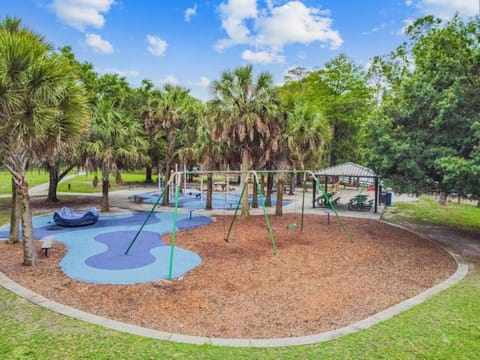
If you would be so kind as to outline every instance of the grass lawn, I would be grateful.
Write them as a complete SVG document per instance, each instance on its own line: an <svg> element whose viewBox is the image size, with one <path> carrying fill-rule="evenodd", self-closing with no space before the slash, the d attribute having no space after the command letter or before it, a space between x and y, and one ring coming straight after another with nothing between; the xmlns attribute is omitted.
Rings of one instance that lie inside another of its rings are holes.
<svg viewBox="0 0 480 360"><path fill-rule="evenodd" d="M41 170L33 170L27 172L27 179L29 187L33 187L49 181L49 176L48 172ZM0 194L11 194L11 174L7 171L0 171Z"/></svg>
<svg viewBox="0 0 480 360"><path fill-rule="evenodd" d="M460 204L452 202L448 202L445 206L440 206L437 201L422 196L416 203L405 203L397 202L390 212L394 215L394 221L402 221L404 220L417 223L426 223L434 225L450 226L455 227L464 227L480 229L480 208L473 205Z"/></svg>
<svg viewBox="0 0 480 360"><path fill-rule="evenodd" d="M468 260L475 265L467 278L455 286L435 296L426 302L369 329L335 340L315 345L267 349L235 348L189 345L150 339L122 333L63 317L34 305L0 288L0 358L11 359L232 359L452 359L469 359L480 358L480 258ZM397 217L401 216L402 221L437 221L436 216L432 219L416 207L429 207L421 202L411 208L407 206L405 214L399 211L404 205L397 204L393 209ZM470 220L462 220L464 225L472 226ZM477 227L480 217L478 217L473 227ZM466 216L460 219L470 219Z"/></svg>
<svg viewBox="0 0 480 360"><path fill-rule="evenodd" d="M79 175L60 184L57 189L58 192L64 192L91 193L102 192L101 183L101 174L97 174L99 181L97 187L93 187L92 183L95 175L94 173ZM145 173L134 172L136 173L122 173L123 184L119 185L115 184L115 176L111 174L109 178L111 186L110 191L120 190L123 189L127 189L132 186L140 183L144 183L145 179ZM68 187L70 184L70 190Z"/></svg>

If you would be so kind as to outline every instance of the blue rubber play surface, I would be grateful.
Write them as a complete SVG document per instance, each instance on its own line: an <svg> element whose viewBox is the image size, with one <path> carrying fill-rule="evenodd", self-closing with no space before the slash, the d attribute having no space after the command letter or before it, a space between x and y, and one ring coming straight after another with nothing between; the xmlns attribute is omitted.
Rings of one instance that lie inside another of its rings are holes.
<svg viewBox="0 0 480 360"><path fill-rule="evenodd" d="M179 199L179 207L186 208L191 210L204 209L206 205L206 195L204 192L202 200L198 191L193 191L181 195ZM212 205L213 209L235 209L241 196L237 194L223 194L212 194ZM142 193L134 196L142 198L144 202L153 204L158 200L159 194L157 193ZM276 197L272 195L272 206L276 206ZM285 206L292 202L289 200L283 200L282 204ZM172 206L175 204L174 199L170 199L170 205ZM249 195L249 202L251 202L253 197Z"/></svg>
<svg viewBox="0 0 480 360"><path fill-rule="evenodd" d="M157 212L152 215L127 256L125 252L141 225L146 219L147 213L136 213L117 215L101 215L99 220L96 224L82 227L59 227L54 222L52 216L45 216L35 217L33 221L35 238L39 239L48 236L53 236L55 240L64 243L69 249L60 264L63 271L69 276L78 280L95 283L110 284L131 284L168 279L170 252L170 246L162 241L161 235L172 232L174 212ZM175 246L174 251L172 277L177 278L201 264L201 259L197 254ZM206 216L192 216L179 213L177 217L177 230L195 227L210 223L212 219ZM2 226L0 230L0 238L7 238L9 233L9 226Z"/></svg>

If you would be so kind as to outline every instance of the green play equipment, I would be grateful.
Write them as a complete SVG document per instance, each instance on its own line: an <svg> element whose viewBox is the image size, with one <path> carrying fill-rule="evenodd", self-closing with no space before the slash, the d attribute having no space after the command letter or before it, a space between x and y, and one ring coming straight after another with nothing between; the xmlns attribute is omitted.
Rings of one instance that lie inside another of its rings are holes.
<svg viewBox="0 0 480 360"><path fill-rule="evenodd" d="M177 229L178 209L179 205L181 176L186 175L219 174L236 174L240 175L246 173L253 176L257 187L257 191L265 220L274 255L278 255L278 250L265 203L265 197L263 193L261 184L258 178L258 173L266 174L271 173L288 173L293 171L289 170L235 171L230 170L228 171L182 171L172 174L166 185L151 209L148 214L143 224L142 224L125 251L125 255L127 255L138 238L146 224L165 195L166 190L168 190L175 180L175 200L172 233L172 238L170 248L168 280L172 280L174 251ZM333 211L339 222L346 237L353 242L352 237L350 232L327 193L323 190L317 178L314 173L308 170L292 170L296 173L300 172L304 174L304 179L301 210L301 222L300 231L303 231L304 225L304 216L306 185L307 175L312 176L317 185L317 189L322 195ZM230 235L236 218L241 205L241 200L245 193L248 182L246 181L243 185L239 199L236 205L233 217L224 240L231 243ZM288 226L292 230L297 228L296 222Z"/></svg>

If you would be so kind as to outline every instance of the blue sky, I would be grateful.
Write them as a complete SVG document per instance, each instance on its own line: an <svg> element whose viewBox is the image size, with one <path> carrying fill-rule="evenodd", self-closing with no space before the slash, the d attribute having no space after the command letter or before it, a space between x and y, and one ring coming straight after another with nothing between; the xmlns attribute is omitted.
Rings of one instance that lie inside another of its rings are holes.
<svg viewBox="0 0 480 360"><path fill-rule="evenodd" d="M120 73L134 86L138 86L145 77L159 87L166 82L177 84L191 89L191 94L203 100L210 98L208 84L219 77L222 71L253 63L255 71L268 71L273 75L276 84L281 84L286 71L293 66L320 68L330 59L343 52L359 65L366 66L373 56L387 54L405 40L402 29L415 18L431 13L447 20L457 12L465 18L479 14L479 0L366 0L360 1L338 0L297 1L287 0L244 0L202 1L188 0L173 1L161 0L0 0L0 17L11 16L20 17L29 28L41 34L56 47L70 45L79 60L93 63L98 73Z"/></svg>

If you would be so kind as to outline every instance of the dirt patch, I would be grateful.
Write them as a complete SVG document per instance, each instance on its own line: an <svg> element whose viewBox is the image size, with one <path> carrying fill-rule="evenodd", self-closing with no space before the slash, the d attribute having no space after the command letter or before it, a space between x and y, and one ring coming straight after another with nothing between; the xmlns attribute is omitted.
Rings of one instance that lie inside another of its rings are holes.
<svg viewBox="0 0 480 360"><path fill-rule="evenodd" d="M306 215L304 232L300 232L299 216L290 214L281 218L271 217L279 255L274 257L264 218L259 216L235 221L231 237L235 239L234 244L223 241L231 218L220 216L217 221L207 226L178 233L175 245L199 253L203 263L180 279L171 282L163 281L134 285L100 285L81 282L67 277L61 270L59 264L66 250L62 244L55 243L47 258L41 257L39 265L33 269L21 266L22 254L21 244L13 246L0 242L0 270L19 283L53 300L102 316L155 329L192 335L234 338L270 338L308 335L338 328L362 319L415 295L446 278L455 271L456 265L452 258L437 246L410 233L375 221L352 219L344 219L352 235L352 242L346 237L336 218L328 225L324 216Z"/></svg>

